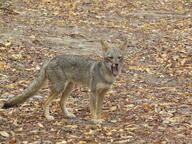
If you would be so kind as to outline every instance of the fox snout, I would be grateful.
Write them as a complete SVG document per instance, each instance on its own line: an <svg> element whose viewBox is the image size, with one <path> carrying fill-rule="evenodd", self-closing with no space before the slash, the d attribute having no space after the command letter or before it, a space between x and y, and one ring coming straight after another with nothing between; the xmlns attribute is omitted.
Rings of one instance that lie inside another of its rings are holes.
<svg viewBox="0 0 192 144"><path fill-rule="evenodd" d="M114 76L117 76L118 75L120 70L119 65L118 63L112 63L111 67L111 71Z"/></svg>

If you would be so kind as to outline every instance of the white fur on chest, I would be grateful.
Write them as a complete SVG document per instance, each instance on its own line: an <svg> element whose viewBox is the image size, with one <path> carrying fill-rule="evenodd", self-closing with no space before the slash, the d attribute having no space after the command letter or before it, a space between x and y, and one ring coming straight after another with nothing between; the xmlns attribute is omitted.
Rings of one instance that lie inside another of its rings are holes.
<svg viewBox="0 0 192 144"><path fill-rule="evenodd" d="M99 89L110 89L112 85L113 84L108 84L100 82L101 83L97 83L96 88Z"/></svg>

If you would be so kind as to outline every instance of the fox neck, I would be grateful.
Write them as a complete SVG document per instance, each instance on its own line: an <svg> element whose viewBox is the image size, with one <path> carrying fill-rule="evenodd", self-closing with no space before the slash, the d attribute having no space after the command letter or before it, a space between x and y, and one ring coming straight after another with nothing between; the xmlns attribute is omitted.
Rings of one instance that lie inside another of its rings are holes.
<svg viewBox="0 0 192 144"><path fill-rule="evenodd" d="M106 64L104 63L106 62L101 62L100 73L103 77L106 82L112 84L115 80L116 79L111 72L111 70L107 68Z"/></svg>

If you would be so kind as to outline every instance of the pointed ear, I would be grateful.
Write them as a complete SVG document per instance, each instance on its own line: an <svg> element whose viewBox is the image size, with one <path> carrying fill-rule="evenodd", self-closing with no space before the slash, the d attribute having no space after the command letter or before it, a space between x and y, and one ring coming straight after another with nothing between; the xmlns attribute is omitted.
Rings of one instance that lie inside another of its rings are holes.
<svg viewBox="0 0 192 144"><path fill-rule="evenodd" d="M109 47L107 43L105 42L106 41L100 40L102 46L102 50L105 52L109 49Z"/></svg>
<svg viewBox="0 0 192 144"><path fill-rule="evenodd" d="M123 51L124 51L127 46L127 40L125 40L121 45L120 43L119 49Z"/></svg>

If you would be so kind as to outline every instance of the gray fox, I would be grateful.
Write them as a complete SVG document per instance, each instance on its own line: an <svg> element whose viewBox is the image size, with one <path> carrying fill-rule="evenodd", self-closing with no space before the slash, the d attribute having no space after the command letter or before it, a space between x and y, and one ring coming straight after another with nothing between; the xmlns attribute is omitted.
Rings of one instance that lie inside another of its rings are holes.
<svg viewBox="0 0 192 144"><path fill-rule="evenodd" d="M74 87L74 83L79 83L89 87L91 91L90 100L90 109L94 122L102 122L101 116L101 112L103 101L104 96L114 82L116 78L120 73L123 62L124 50L127 45L127 41L126 41L119 45L115 47L113 46L109 46L107 42L101 40L102 49L103 53L103 61L98 61L88 58L82 56L74 55L65 55L65 54L55 57L43 65L40 72L38 76L21 94L14 97L7 102L5 102L2 108L6 109L12 107L16 106L22 103L35 94L41 87L44 83L46 79L50 82L50 94L45 102L43 106L44 110L44 115L48 120L52 120L55 118L49 114L49 106L52 101L61 93L60 105L62 110L67 117L75 117L75 115L69 112L66 107L66 102L67 98Z"/></svg>

